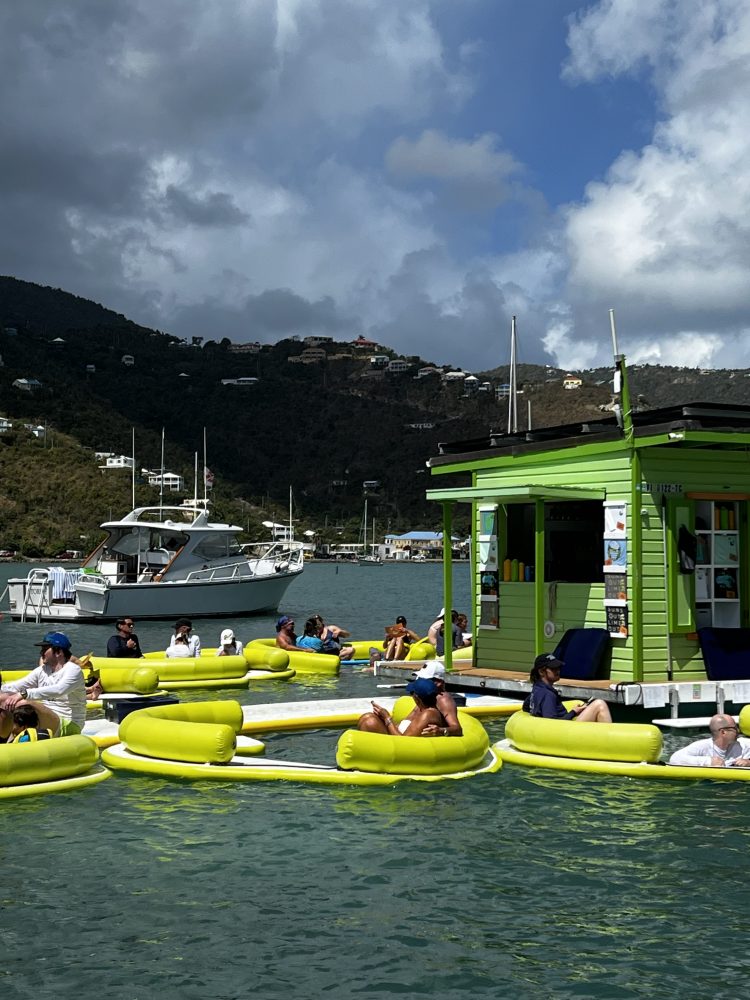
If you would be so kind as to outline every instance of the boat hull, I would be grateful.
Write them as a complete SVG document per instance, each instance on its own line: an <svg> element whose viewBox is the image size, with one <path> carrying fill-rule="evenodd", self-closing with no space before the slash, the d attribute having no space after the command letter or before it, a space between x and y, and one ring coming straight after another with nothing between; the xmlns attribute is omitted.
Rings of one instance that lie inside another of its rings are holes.
<svg viewBox="0 0 750 1000"><path fill-rule="evenodd" d="M277 610L290 583L300 574L296 572L245 580L225 580L114 584L106 587L85 580L76 585L75 603L49 601L36 613L27 611L26 619L33 618L42 621L78 621L116 618L123 615L155 620L184 616L192 618L228 616L236 617ZM9 580L10 615L16 621L23 617L25 579Z"/></svg>

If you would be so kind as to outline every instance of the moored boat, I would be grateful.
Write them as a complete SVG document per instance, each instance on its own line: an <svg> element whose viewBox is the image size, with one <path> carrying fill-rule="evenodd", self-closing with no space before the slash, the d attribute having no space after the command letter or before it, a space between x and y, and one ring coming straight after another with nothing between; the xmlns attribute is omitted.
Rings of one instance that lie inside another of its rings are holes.
<svg viewBox="0 0 750 1000"><path fill-rule="evenodd" d="M302 543L281 541L243 545L238 541L241 526L210 521L206 501L190 501L180 506L161 506L136 508L120 520L102 523L106 536L78 569L71 570L58 566L32 568L26 577L8 580L10 614L15 620L54 621L96 620L130 614L144 620L186 615L191 617L252 614L277 609L291 581L304 570Z"/></svg>

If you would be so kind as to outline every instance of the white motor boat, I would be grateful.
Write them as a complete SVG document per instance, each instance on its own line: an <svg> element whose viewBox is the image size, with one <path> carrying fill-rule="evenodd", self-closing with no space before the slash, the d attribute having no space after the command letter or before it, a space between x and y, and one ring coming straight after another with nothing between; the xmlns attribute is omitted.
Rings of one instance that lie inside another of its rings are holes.
<svg viewBox="0 0 750 1000"><path fill-rule="evenodd" d="M180 506L137 507L121 520L102 523L106 537L78 569L56 566L33 568L26 577L10 579L7 586L11 618L23 621L69 621L111 619L126 615L144 619L158 619L176 616L239 616L277 609L290 582L303 571L303 543L283 541L242 545L238 540L242 527L210 521L206 502L191 500Z"/></svg>

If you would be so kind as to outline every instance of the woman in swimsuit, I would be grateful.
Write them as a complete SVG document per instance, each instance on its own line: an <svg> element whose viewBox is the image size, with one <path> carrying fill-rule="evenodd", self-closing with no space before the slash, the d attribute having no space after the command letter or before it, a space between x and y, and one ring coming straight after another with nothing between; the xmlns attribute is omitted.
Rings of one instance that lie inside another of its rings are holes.
<svg viewBox="0 0 750 1000"><path fill-rule="evenodd" d="M434 730L425 734L427 727L446 727L446 721L436 706L438 690L433 680L425 679L416 679L408 684L406 690L414 698L415 708L409 716L397 725L389 711L372 701L373 711L366 713L360 717L357 728L364 731L395 736L428 736L434 734Z"/></svg>

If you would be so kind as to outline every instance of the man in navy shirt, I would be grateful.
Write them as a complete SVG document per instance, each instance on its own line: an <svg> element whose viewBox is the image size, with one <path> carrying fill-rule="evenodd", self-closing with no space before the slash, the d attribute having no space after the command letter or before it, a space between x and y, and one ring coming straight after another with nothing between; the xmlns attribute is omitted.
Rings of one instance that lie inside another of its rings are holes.
<svg viewBox="0 0 750 1000"><path fill-rule="evenodd" d="M107 657L114 658L139 658L143 656L137 635L133 632L134 620L130 617L116 619L117 633L108 640L107 647Z"/></svg>
<svg viewBox="0 0 750 1000"><path fill-rule="evenodd" d="M551 654L542 654L536 658L529 677L533 684L532 691L523 704L523 709L533 716L556 719L596 722L612 722L608 706L602 699L596 699L568 710L564 707L562 695L552 686L559 680L564 663Z"/></svg>

